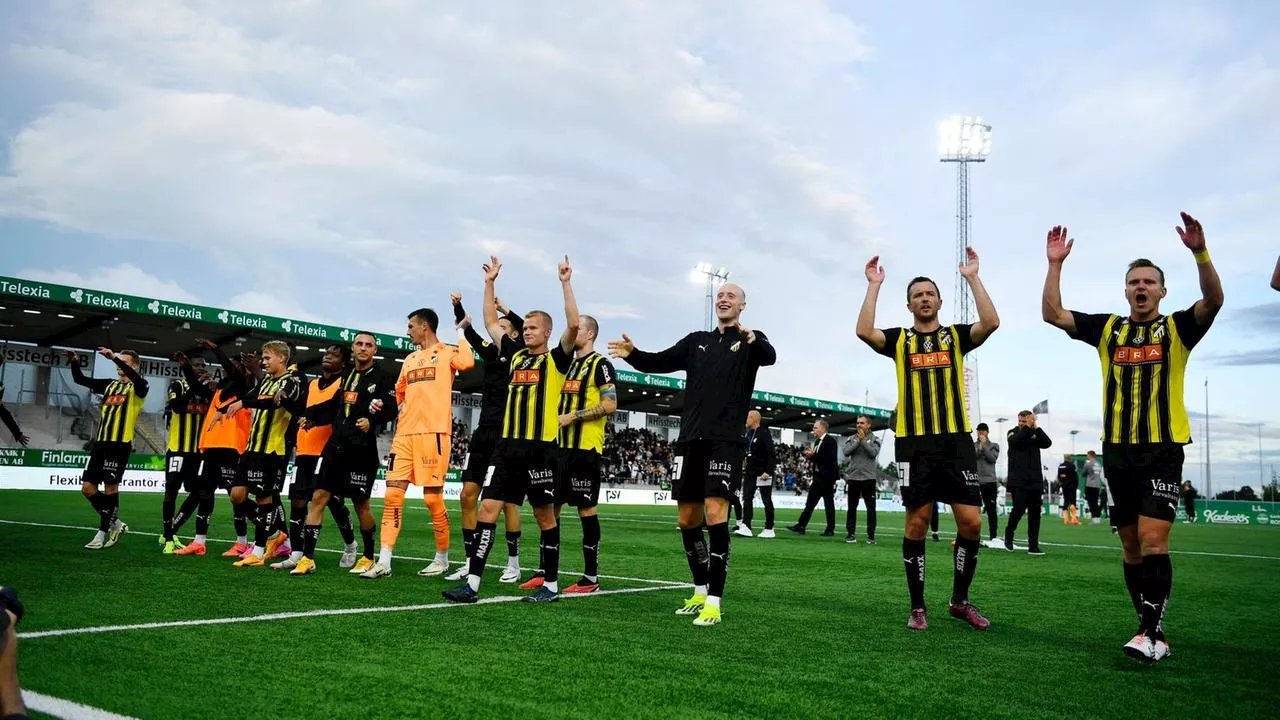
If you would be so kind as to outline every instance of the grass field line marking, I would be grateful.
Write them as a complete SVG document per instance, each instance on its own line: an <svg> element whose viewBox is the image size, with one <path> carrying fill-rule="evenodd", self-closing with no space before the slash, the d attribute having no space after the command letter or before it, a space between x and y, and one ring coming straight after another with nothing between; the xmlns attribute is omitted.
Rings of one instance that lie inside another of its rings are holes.
<svg viewBox="0 0 1280 720"><path fill-rule="evenodd" d="M462 607L467 605L447 602L397 606L379 606L359 608L321 609L311 611L276 613L251 616L242 616L120 625L73 628L19 633L18 637L25 640L50 637L184 627L232 624L330 616L398 612L410 612ZM562 600L611 595L692 588L689 584L603 590L585 595L561 595ZM526 595L506 595L481 598L475 605L508 603L523 600Z"/></svg>
<svg viewBox="0 0 1280 720"><path fill-rule="evenodd" d="M599 578L662 586L685 587L686 583L668 580L622 576L599 574ZM0 519L0 524L5 524L88 531L97 531L96 527L41 523ZM395 555L393 559L424 562L431 562L434 558L419 557L404 555ZM235 540L214 538L209 538L209 542L216 543L233 544ZM334 554L341 554L344 551L326 548L316 548L316 551ZM503 564L488 563L485 568L505 569L507 565ZM157 534L139 530L126 534L147 536ZM573 570L561 568L561 572L569 575L581 574ZM538 569L521 567L521 571L532 571Z"/></svg>
<svg viewBox="0 0 1280 720"><path fill-rule="evenodd" d="M24 689L22 693L24 703L29 709L66 720L135 720L129 716L120 715L98 708L50 696Z"/></svg>

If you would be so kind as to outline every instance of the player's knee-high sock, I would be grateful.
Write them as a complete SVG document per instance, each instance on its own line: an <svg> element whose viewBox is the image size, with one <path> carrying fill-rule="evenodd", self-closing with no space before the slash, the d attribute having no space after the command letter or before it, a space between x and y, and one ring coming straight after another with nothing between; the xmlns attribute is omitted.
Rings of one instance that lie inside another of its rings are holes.
<svg viewBox="0 0 1280 720"><path fill-rule="evenodd" d="M175 529L175 512L177 504L177 496L180 489L180 482L172 482L166 481L162 502L162 519L163 533L166 540L172 540Z"/></svg>
<svg viewBox="0 0 1280 720"><path fill-rule="evenodd" d="M436 560L447 561L450 537L450 527L448 514L442 493L424 492L424 502L430 512L436 549Z"/></svg>
<svg viewBox="0 0 1280 720"><path fill-rule="evenodd" d="M371 560L374 558L374 529L372 526L366 529L362 526L360 529L363 547L363 556Z"/></svg>
<svg viewBox="0 0 1280 720"><path fill-rule="evenodd" d="M680 528L687 559L695 586L695 594L706 595L708 588L709 563L710 561L705 539L701 527L695 528Z"/></svg>
<svg viewBox="0 0 1280 720"><path fill-rule="evenodd" d="M388 487L385 494L380 536L381 548L379 562L388 566L401 528L405 490L397 487Z"/></svg>
<svg viewBox="0 0 1280 720"><path fill-rule="evenodd" d="M304 526L302 552L306 558L314 559L314 555L321 529L321 525L311 525L309 524Z"/></svg>
<svg viewBox="0 0 1280 720"><path fill-rule="evenodd" d="M270 503L256 505L255 524L254 554L262 557L265 553L265 548L269 535L269 530L273 521L275 509Z"/></svg>
<svg viewBox="0 0 1280 720"><path fill-rule="evenodd" d="M201 501L200 493L189 493L175 514L173 515L172 526L169 530L174 534L178 533L185 523L197 510Z"/></svg>
<svg viewBox="0 0 1280 720"><path fill-rule="evenodd" d="M118 520L119 512L119 493L107 493L105 496L108 509L108 526Z"/></svg>
<svg viewBox="0 0 1280 720"><path fill-rule="evenodd" d="M468 529L464 527L462 531L464 546L464 552L468 558L473 554L476 534L476 529Z"/></svg>
<svg viewBox="0 0 1280 720"><path fill-rule="evenodd" d="M598 581L598 563L601 538L601 527L598 515L582 516L581 519L583 537L582 544L584 563L584 577L593 584Z"/></svg>
<svg viewBox="0 0 1280 720"><path fill-rule="evenodd" d="M554 592L558 592L558 572L560 552L560 529L558 523L554 528L541 530L540 545L544 562L543 567L545 580L544 587Z"/></svg>
<svg viewBox="0 0 1280 720"><path fill-rule="evenodd" d="M976 571L977 562L979 551L979 543L977 539L968 539L961 537L957 537L954 552L954 567L952 605L960 604L968 601L968 592Z"/></svg>
<svg viewBox="0 0 1280 720"><path fill-rule="evenodd" d="M492 547L497 525L491 522L477 522L474 551L469 560L469 572L468 583L472 589L478 591L489 553Z"/></svg>
<svg viewBox="0 0 1280 720"><path fill-rule="evenodd" d="M519 567L519 551L521 531L513 531L507 530L505 536L508 552L508 565L512 567Z"/></svg>
<svg viewBox="0 0 1280 720"><path fill-rule="evenodd" d="M902 546L903 556L912 609L925 609L924 595L925 579L925 540L914 540L904 537Z"/></svg>
<svg viewBox="0 0 1280 720"><path fill-rule="evenodd" d="M270 518L271 522L268 531L269 536L279 532L284 532L287 528L283 506L279 493L272 495L272 507L273 511Z"/></svg>
<svg viewBox="0 0 1280 720"><path fill-rule="evenodd" d="M1142 624L1142 600L1143 578L1143 563L1141 562L1131 564L1127 562L1123 564L1125 584L1140 625Z"/></svg>
<svg viewBox="0 0 1280 720"><path fill-rule="evenodd" d="M199 542L205 542L208 533L210 520L212 514L215 506L215 498L214 493L210 492L199 498L199 502L196 513L196 540Z"/></svg>
<svg viewBox="0 0 1280 720"><path fill-rule="evenodd" d="M341 535L344 545L349 546L354 545L355 539L351 513L341 498L336 496L330 496L327 506Z"/></svg>
<svg viewBox="0 0 1280 720"><path fill-rule="evenodd" d="M718 607L725 588L730 551L730 533L727 521L707 526L710 544L709 561L709 583L707 604L713 607Z"/></svg>
<svg viewBox="0 0 1280 720"><path fill-rule="evenodd" d="M1163 617L1171 591L1172 579L1172 570L1170 558L1167 553L1143 556L1142 561L1142 628L1154 640L1164 640Z"/></svg>
<svg viewBox="0 0 1280 720"><path fill-rule="evenodd" d="M96 492L87 498L94 510L99 516L99 531L104 533L109 529L110 523L110 509L107 503L105 494L101 492Z"/></svg>
<svg viewBox="0 0 1280 720"><path fill-rule="evenodd" d="M290 507L288 529L290 545L294 554L302 553L305 543L303 533L307 512L307 506L305 502L292 501Z"/></svg>
<svg viewBox="0 0 1280 720"><path fill-rule="evenodd" d="M233 521L238 543L247 544L247 532L249 519L251 518L251 511L256 512L254 504L247 498L244 502L233 504Z"/></svg>

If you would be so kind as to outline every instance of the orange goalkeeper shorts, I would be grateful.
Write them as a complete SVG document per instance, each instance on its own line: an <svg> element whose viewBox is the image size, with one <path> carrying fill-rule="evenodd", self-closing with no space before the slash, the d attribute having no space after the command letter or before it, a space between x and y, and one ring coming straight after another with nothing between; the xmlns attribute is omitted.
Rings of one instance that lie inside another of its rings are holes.
<svg viewBox="0 0 1280 720"><path fill-rule="evenodd" d="M443 487L449 465L451 446L451 435L439 433L425 433L409 435L396 435L392 444L389 468L386 477L387 481L408 481L417 486L434 487Z"/></svg>

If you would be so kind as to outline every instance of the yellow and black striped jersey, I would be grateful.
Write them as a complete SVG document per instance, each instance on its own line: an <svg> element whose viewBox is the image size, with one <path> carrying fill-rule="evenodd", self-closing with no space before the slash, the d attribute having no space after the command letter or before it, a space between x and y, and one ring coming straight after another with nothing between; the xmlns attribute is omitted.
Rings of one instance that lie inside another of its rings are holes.
<svg viewBox="0 0 1280 720"><path fill-rule="evenodd" d="M1097 349L1102 371L1104 425L1102 441L1107 443L1128 444L1166 443L1187 444L1191 442L1190 425L1184 398L1184 377L1190 352L1206 334L1213 321L1201 326L1191 308L1140 323L1114 314L1096 314L1072 313L1076 330L1071 336Z"/></svg>
<svg viewBox="0 0 1280 720"><path fill-rule="evenodd" d="M136 422L144 403L144 397L139 396L133 383L116 380L110 381L103 391L100 423L96 437L96 442L131 443L135 433Z"/></svg>
<svg viewBox="0 0 1280 720"><path fill-rule="evenodd" d="M511 373L504 419L503 438L555 443L558 436L558 402L572 358L556 343L549 351L534 355L525 347L519 347L508 338L503 337L503 353L511 357Z"/></svg>
<svg viewBox="0 0 1280 720"><path fill-rule="evenodd" d="M558 409L558 415L570 414L599 404L602 400L601 388L616 383L616 373L611 363L601 354L593 352L585 356L574 359L568 368L561 392ZM593 420L577 421L559 430L558 441L561 448L602 452L608 416Z"/></svg>
<svg viewBox="0 0 1280 720"><path fill-rule="evenodd" d="M246 452L279 455L286 455L287 437L299 399L306 403L302 391L302 380L292 373L286 373L278 377L263 377L244 402L244 406L254 409L250 425L250 432ZM277 403L276 395L281 396L281 402Z"/></svg>
<svg viewBox="0 0 1280 720"><path fill-rule="evenodd" d="M173 453L194 453L199 452L201 434L209 405L208 394L190 386L184 379L170 381L167 396L167 408L169 412L167 451Z"/></svg>
<svg viewBox="0 0 1280 720"><path fill-rule="evenodd" d="M957 324L938 328L931 332L920 332L912 328L890 328L882 330L887 341L879 353L895 360L898 390L895 430L896 438L967 433L971 431L967 415L962 356L977 347L971 340L971 324Z"/></svg>

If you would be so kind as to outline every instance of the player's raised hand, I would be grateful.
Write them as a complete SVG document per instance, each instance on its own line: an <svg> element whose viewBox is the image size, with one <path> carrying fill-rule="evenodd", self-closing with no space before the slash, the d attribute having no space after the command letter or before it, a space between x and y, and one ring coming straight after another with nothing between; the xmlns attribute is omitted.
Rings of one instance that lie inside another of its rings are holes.
<svg viewBox="0 0 1280 720"><path fill-rule="evenodd" d="M625 332L620 340L613 340L608 342L608 350L611 357L618 358L626 358L634 351L635 347L634 343Z"/></svg>
<svg viewBox="0 0 1280 720"><path fill-rule="evenodd" d="M462 298L461 293L455 292L450 294L451 305L457 305L461 304Z"/></svg>
<svg viewBox="0 0 1280 720"><path fill-rule="evenodd" d="M965 262L959 266L959 270L962 276L971 279L977 276L979 269L979 259L975 250L971 247L966 247L966 253Z"/></svg>
<svg viewBox="0 0 1280 720"><path fill-rule="evenodd" d="M1074 240L1068 238L1068 229L1064 226L1054 226L1049 232L1047 236L1047 247L1046 251L1048 259L1050 263L1060 263L1064 261L1070 253Z"/></svg>
<svg viewBox="0 0 1280 720"><path fill-rule="evenodd" d="M109 360L115 360L115 353L111 349L104 347L99 347L97 350L98 354L105 358Z"/></svg>
<svg viewBox="0 0 1280 720"><path fill-rule="evenodd" d="M22 433L18 433L15 437L16 442L23 447L28 447L31 438L27 435Z"/></svg>
<svg viewBox="0 0 1280 720"><path fill-rule="evenodd" d="M496 280L500 273L502 266L499 260L496 256L490 256L490 262L482 265L485 275L485 280L491 282Z"/></svg>
<svg viewBox="0 0 1280 720"><path fill-rule="evenodd" d="M65 350L65 356L69 364L79 366L80 364L80 359L77 353L71 350Z"/></svg>
<svg viewBox="0 0 1280 720"><path fill-rule="evenodd" d="M867 262L865 269L865 275L869 283L876 284L880 284L884 282L885 276L885 269L879 265L880 257L875 256Z"/></svg>
<svg viewBox="0 0 1280 720"><path fill-rule="evenodd" d="M756 338L755 332L742 326L740 322L736 322L735 326L738 331L746 340L747 344L752 344Z"/></svg>
<svg viewBox="0 0 1280 720"><path fill-rule="evenodd" d="M559 278L562 283L566 283L570 281L572 273L572 267L569 260L569 258L566 254L563 261L558 266L558 272Z"/></svg>
<svg viewBox="0 0 1280 720"><path fill-rule="evenodd" d="M189 365L189 361L187 357L184 352L178 351L173 356L173 360L183 367Z"/></svg>
<svg viewBox="0 0 1280 720"><path fill-rule="evenodd" d="M198 346L206 350L212 351L216 349L217 345L209 339L200 338L195 341Z"/></svg>
<svg viewBox="0 0 1280 720"><path fill-rule="evenodd" d="M1205 249L1206 243L1204 232L1200 222L1185 212L1181 212L1181 217L1185 227L1177 227L1175 228L1186 247L1194 252L1199 252Z"/></svg>

